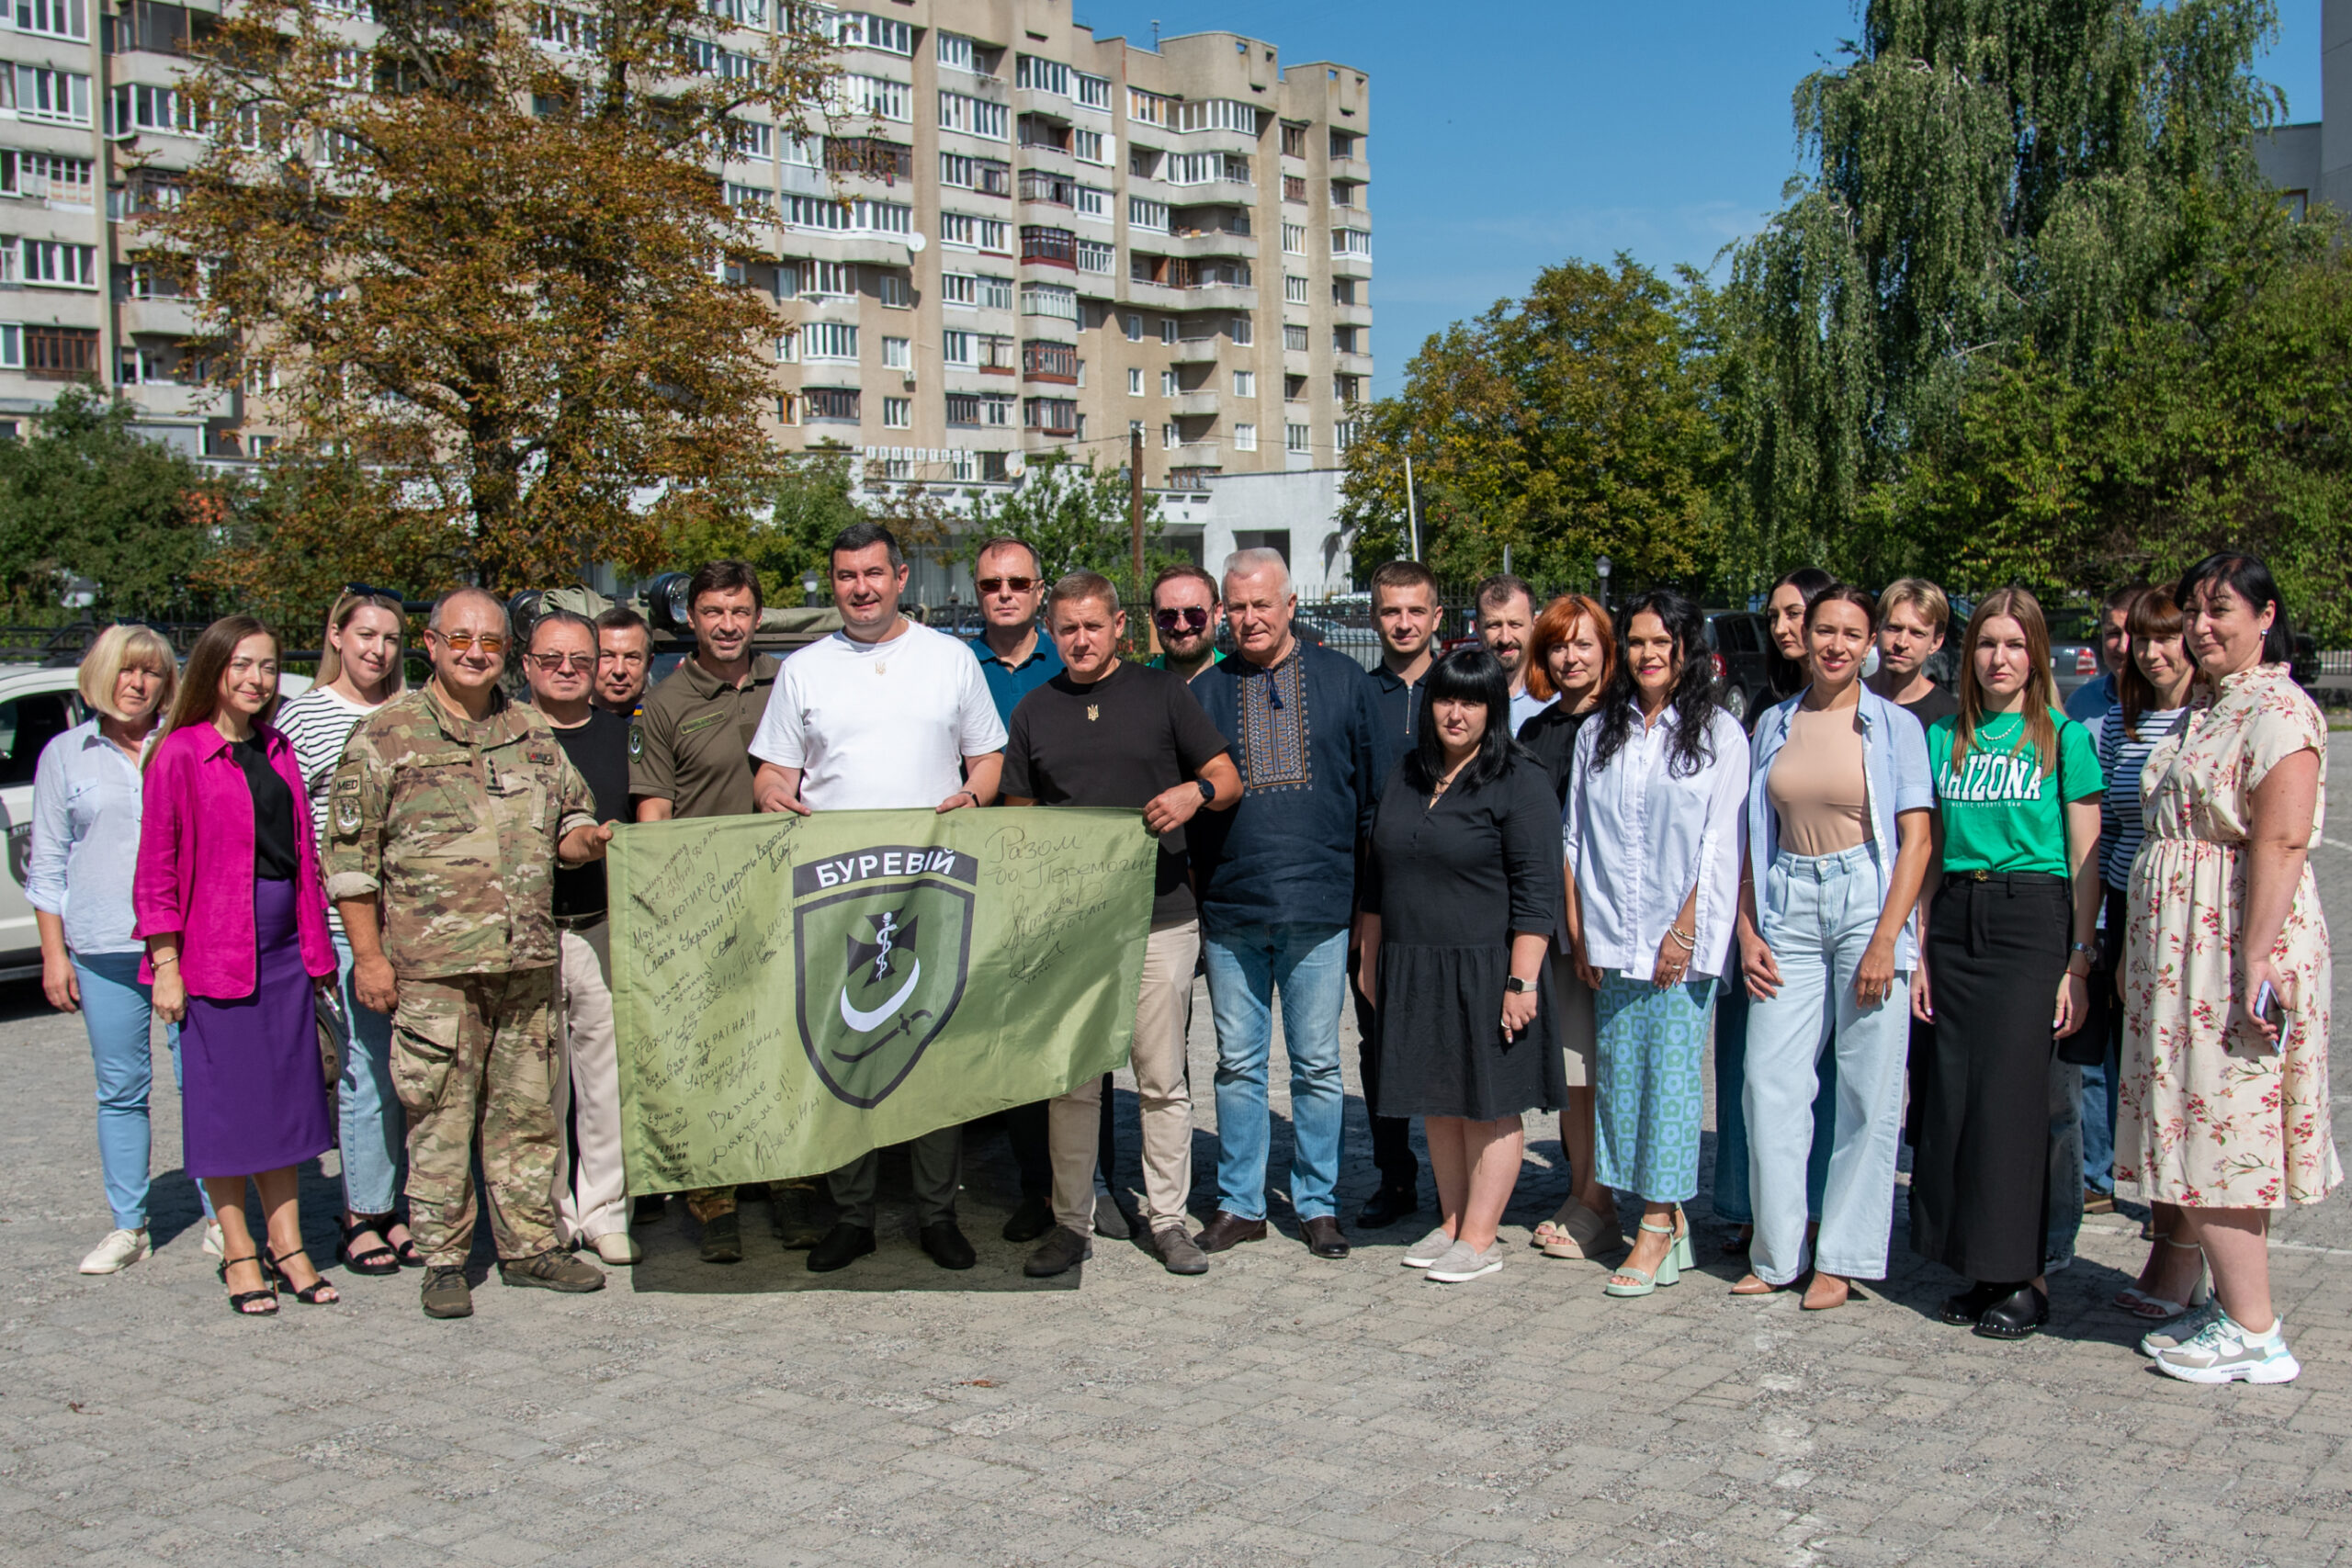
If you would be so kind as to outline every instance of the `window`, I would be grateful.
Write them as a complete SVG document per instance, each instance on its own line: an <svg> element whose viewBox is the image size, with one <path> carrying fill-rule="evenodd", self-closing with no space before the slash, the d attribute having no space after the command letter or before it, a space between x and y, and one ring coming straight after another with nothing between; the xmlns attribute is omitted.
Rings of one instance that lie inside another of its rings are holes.
<svg viewBox="0 0 2352 1568"><path fill-rule="evenodd" d="M1000 141L1007 140L1009 118L1005 106L961 94L942 90L939 95L939 129Z"/></svg>
<svg viewBox="0 0 2352 1568"><path fill-rule="evenodd" d="M981 297L980 303L983 308L1005 310L1012 310L1013 299L1012 283L1011 279L982 275L979 279Z"/></svg>
<svg viewBox="0 0 2352 1568"><path fill-rule="evenodd" d="M944 185L997 196L1009 196L1012 190L1012 173L1010 164L1004 162L948 152L941 152L941 183Z"/></svg>
<svg viewBox="0 0 2352 1568"><path fill-rule="evenodd" d="M857 12L818 13L831 23L825 28L841 47L863 47L908 57L913 54L912 29L907 22Z"/></svg>
<svg viewBox="0 0 2352 1568"><path fill-rule="evenodd" d="M23 369L23 346L22 329L16 323L0 323L0 368ZM6 432L6 438L15 439L17 432L12 428Z"/></svg>
<svg viewBox="0 0 2352 1568"><path fill-rule="evenodd" d="M940 65L976 73L981 73L976 41L966 36L939 30L935 35L936 58Z"/></svg>
<svg viewBox="0 0 2352 1568"><path fill-rule="evenodd" d="M882 306L901 309L910 308L911 302L910 280L907 275L892 271L885 271L878 274L876 278L878 297Z"/></svg>
<svg viewBox="0 0 2352 1568"><path fill-rule="evenodd" d="M1305 324L1285 324L1283 328L1285 351L1305 353L1309 351L1309 330Z"/></svg>
<svg viewBox="0 0 2352 1568"><path fill-rule="evenodd" d="M775 344L775 359L779 363L797 363L799 357L798 346L799 339L798 328L787 330L776 337Z"/></svg>
<svg viewBox="0 0 2352 1568"><path fill-rule="evenodd" d="M842 421L854 423L860 420L860 394L857 389L812 388L804 389L805 416L809 421Z"/></svg>
<svg viewBox="0 0 2352 1568"><path fill-rule="evenodd" d="M810 361L828 360L854 361L858 356L858 327L853 323L819 321L806 323L802 329L804 358Z"/></svg>
<svg viewBox="0 0 2352 1568"><path fill-rule="evenodd" d="M1161 232L1167 231L1169 225L1169 209L1167 204L1132 196L1129 202L1129 222L1132 227Z"/></svg>
<svg viewBox="0 0 2352 1568"><path fill-rule="evenodd" d="M786 220L791 226L824 230L846 230L851 226L848 205L830 197L792 195L786 198Z"/></svg>
<svg viewBox="0 0 2352 1568"><path fill-rule="evenodd" d="M1112 84L1109 78L1074 72L1075 96L1080 106L1108 112L1112 105Z"/></svg>
<svg viewBox="0 0 2352 1568"><path fill-rule="evenodd" d="M1303 176L1284 175L1283 178L1282 200L1305 204L1307 198L1306 182Z"/></svg>
<svg viewBox="0 0 2352 1568"><path fill-rule="evenodd" d="M1281 127L1281 152L1283 155L1304 159L1306 155L1306 144L1307 126L1286 124Z"/></svg>
<svg viewBox="0 0 2352 1568"><path fill-rule="evenodd" d="M800 264L799 293L802 297L814 298L854 296L857 291L856 267L852 264L824 261L809 261Z"/></svg>
<svg viewBox="0 0 2352 1568"><path fill-rule="evenodd" d="M1172 369L1163 369L1160 374L1159 385L1160 396L1172 398L1181 394L1181 385L1179 373Z"/></svg>
<svg viewBox="0 0 2352 1568"><path fill-rule="evenodd" d="M1125 338L1131 342L1141 342L1143 337L1143 319L1139 314L1130 313L1124 317L1124 330Z"/></svg>
<svg viewBox="0 0 2352 1568"><path fill-rule="evenodd" d="M1284 275L1284 299L1286 303L1305 305L1309 302L1309 279L1301 276Z"/></svg>
<svg viewBox="0 0 2352 1568"><path fill-rule="evenodd" d="M1081 129L1073 130L1071 150L1079 161L1099 165L1109 165L1116 150L1114 140L1102 132Z"/></svg>
<svg viewBox="0 0 2352 1568"><path fill-rule="evenodd" d="M1108 243L1078 237L1074 242L1073 249L1075 265L1080 271L1110 276L1115 270L1115 246Z"/></svg>
<svg viewBox="0 0 2352 1568"><path fill-rule="evenodd" d="M23 695L0 705L0 783L11 787L33 784L40 755L50 741L65 733L75 720L64 693L40 693Z"/></svg>
<svg viewBox="0 0 2352 1568"><path fill-rule="evenodd" d="M1030 398L1023 400L1023 427L1049 435L1074 436L1080 432L1077 404L1074 400L1052 398Z"/></svg>
<svg viewBox="0 0 2352 1568"><path fill-rule="evenodd" d="M763 28L766 24L766 0L705 0L705 8L711 17L741 28Z"/></svg>
<svg viewBox="0 0 2352 1568"><path fill-rule="evenodd" d="M912 122L912 90L908 84L890 79L855 73L842 73L829 85L827 107L837 116L865 116L886 120Z"/></svg>
<svg viewBox="0 0 2352 1568"><path fill-rule="evenodd" d="M1352 209L1357 206L1356 196L1361 187L1361 183L1334 181L1329 186L1331 206Z"/></svg>
<svg viewBox="0 0 2352 1568"><path fill-rule="evenodd" d="M1075 209L1079 216L1109 221L1111 209L1112 192L1099 187L1079 186L1074 187Z"/></svg>
<svg viewBox="0 0 2352 1568"><path fill-rule="evenodd" d="M1022 344L1022 373L1024 379L1077 384L1080 378L1080 364L1075 344L1033 340Z"/></svg>
<svg viewBox="0 0 2352 1568"><path fill-rule="evenodd" d="M1178 340L1178 323L1174 318L1162 318L1159 324L1159 340L1164 344L1174 344Z"/></svg>
<svg viewBox="0 0 2352 1568"><path fill-rule="evenodd" d="M1354 374L1334 376L1335 394L1339 401L1344 404L1363 401L1363 392L1365 377Z"/></svg>
<svg viewBox="0 0 2352 1568"><path fill-rule="evenodd" d="M90 76L19 63L14 67L15 107L19 117L81 125L91 123ZM175 130L192 134L202 130L191 108L185 111L186 125L174 124L169 118L138 123L156 130ZM176 103L184 103L181 96L167 88L138 88L136 92ZM119 104L126 90L117 89L117 99Z"/></svg>
<svg viewBox="0 0 2352 1568"><path fill-rule="evenodd" d="M598 46L598 32L595 19L584 14L561 6L543 5L535 7L532 14L530 36L536 40L563 52L593 52ZM703 62L699 54L695 61L699 66Z"/></svg>
<svg viewBox="0 0 2352 1568"><path fill-rule="evenodd" d="M944 211L940 215L942 244L965 248L978 248L980 229L983 220L972 215Z"/></svg>
<svg viewBox="0 0 2352 1568"><path fill-rule="evenodd" d="M1239 154L1209 152L1170 154L1167 161L1169 172L1166 176L1170 183L1182 186L1198 185L1219 181L1245 184L1253 183L1250 158Z"/></svg>
<svg viewBox="0 0 2352 1568"><path fill-rule="evenodd" d="M1021 314L1046 317L1075 321L1078 318L1077 296L1074 288L1046 284L1023 284L1020 290Z"/></svg>
<svg viewBox="0 0 2352 1568"><path fill-rule="evenodd" d="M1022 146L1067 153L1070 151L1071 136L1070 128L1057 120L1036 115L1023 114L1017 120L1018 141Z"/></svg>
<svg viewBox="0 0 2352 1568"><path fill-rule="evenodd" d="M1233 442L1235 449L1241 452L1254 452L1257 448L1257 426L1253 423L1236 423L1233 429Z"/></svg>
<svg viewBox="0 0 2352 1568"><path fill-rule="evenodd" d="M788 136L783 139L782 162L813 169L820 165L819 139L812 137L801 138Z"/></svg>
<svg viewBox="0 0 2352 1568"><path fill-rule="evenodd" d="M1350 306L1367 303L1359 289L1368 292L1368 286L1351 278L1340 278L1334 281L1331 286L1332 302L1337 305Z"/></svg>
<svg viewBox="0 0 2352 1568"><path fill-rule="evenodd" d="M1157 179L1166 155L1159 150L1130 144L1129 172L1133 177Z"/></svg>
<svg viewBox="0 0 2352 1568"><path fill-rule="evenodd" d="M1178 426L1170 422L1162 424L1160 433L1163 449L1171 449L1179 444L1179 433Z"/></svg>
<svg viewBox="0 0 2352 1568"><path fill-rule="evenodd" d="M773 160L774 128L767 123L729 118L725 128L726 156L737 160Z"/></svg>
<svg viewBox="0 0 2352 1568"><path fill-rule="evenodd" d="M786 197L786 221L793 226L831 231L906 233L911 229L912 208L907 205L858 198L847 202L831 197L793 195Z"/></svg>
<svg viewBox="0 0 2352 1568"><path fill-rule="evenodd" d="M941 291L944 303L967 307L975 306L978 301L978 280L972 274L943 273L941 280Z"/></svg>
<svg viewBox="0 0 2352 1568"><path fill-rule="evenodd" d="M1357 144L1360 139L1356 133L1340 130L1334 130L1329 132L1329 156L1335 160L1351 159L1357 155Z"/></svg>
<svg viewBox="0 0 2352 1568"><path fill-rule="evenodd" d="M1229 324L1229 335L1232 342L1238 345L1250 345L1253 342L1253 321L1251 317L1245 315L1237 315L1231 318Z"/></svg>
<svg viewBox="0 0 2352 1568"><path fill-rule="evenodd" d="M1357 327L1343 325L1333 329L1333 348L1336 353L1351 355L1358 352Z"/></svg>
<svg viewBox="0 0 2352 1568"><path fill-rule="evenodd" d="M983 400L979 394L957 393L947 393L944 399L944 423L950 426L979 426L983 422L982 407Z"/></svg>
<svg viewBox="0 0 2352 1568"><path fill-rule="evenodd" d="M1334 228L1331 232L1331 254L1336 255L1349 255L1367 257L1371 255L1371 236L1368 231L1343 228Z"/></svg>
<svg viewBox="0 0 2352 1568"><path fill-rule="evenodd" d="M1069 207L1074 204L1077 189L1076 183L1067 176L1035 169L1024 169L1020 174L1018 186L1019 198L1025 202L1042 202Z"/></svg>
<svg viewBox="0 0 2352 1568"><path fill-rule="evenodd" d="M89 36L85 0L16 0L13 12L17 30L85 42Z"/></svg>
<svg viewBox="0 0 2352 1568"><path fill-rule="evenodd" d="M1184 100L1178 103L1177 129L1186 132L1206 130L1234 130L1253 137L1259 133L1259 111L1254 106L1231 100L1208 99L1204 100Z"/></svg>
<svg viewBox="0 0 2352 1568"><path fill-rule="evenodd" d="M976 364L975 334L967 331L949 330L942 333L942 354L944 364L952 367L973 367Z"/></svg>
<svg viewBox="0 0 2352 1568"><path fill-rule="evenodd" d="M161 348L128 345L119 351L117 381L123 385L150 385L165 383L174 379L170 367L168 353Z"/></svg>
<svg viewBox="0 0 2352 1568"><path fill-rule="evenodd" d="M1355 444L1360 434L1361 421L1341 421L1334 425L1334 446L1335 453L1343 455Z"/></svg>
<svg viewBox="0 0 2352 1568"><path fill-rule="evenodd" d="M1284 427L1285 450L1294 453L1307 453L1311 451L1311 426L1300 423L1286 423Z"/></svg>
<svg viewBox="0 0 2352 1568"><path fill-rule="evenodd" d="M21 241L21 261L17 276L27 286L94 289L97 287L96 246L28 238Z"/></svg>
<svg viewBox="0 0 2352 1568"><path fill-rule="evenodd" d="M30 152L0 152L0 194L17 195L66 204L94 204L95 167L92 160Z"/></svg>
<svg viewBox="0 0 2352 1568"><path fill-rule="evenodd" d="M1286 374L1284 378L1283 400L1290 401L1304 400L1306 395L1307 378L1305 375Z"/></svg>
<svg viewBox="0 0 2352 1568"><path fill-rule="evenodd" d="M773 218L776 209L776 198L774 192L763 187L745 186L729 182L723 186L724 199L729 208L754 217Z"/></svg>
<svg viewBox="0 0 2352 1568"><path fill-rule="evenodd" d="M1069 96L1071 91L1069 67L1063 63L1024 54L1018 57L1016 63L1015 84L1018 87Z"/></svg>
<svg viewBox="0 0 2352 1568"><path fill-rule="evenodd" d="M903 370L911 369L910 339L885 336L882 340L882 362L885 367Z"/></svg>
<svg viewBox="0 0 2352 1568"><path fill-rule="evenodd" d="M99 336L97 330L28 324L22 329L23 368L28 376L44 378L67 378L96 373Z"/></svg>
<svg viewBox="0 0 2352 1568"><path fill-rule="evenodd" d="M1306 255L1306 225L1284 221L1282 225L1282 248L1284 254Z"/></svg>
<svg viewBox="0 0 2352 1568"><path fill-rule="evenodd" d="M1130 86L1128 90L1128 113L1130 120L1156 126L1166 127L1171 125L1174 99Z"/></svg>
<svg viewBox="0 0 2352 1568"><path fill-rule="evenodd" d="M907 429L911 427L911 399L900 397L884 397L883 401L883 423L886 428Z"/></svg>
<svg viewBox="0 0 2352 1568"><path fill-rule="evenodd" d="M1128 396L1140 397L1145 395L1144 372L1140 368L1131 367L1126 372Z"/></svg>
<svg viewBox="0 0 2352 1568"><path fill-rule="evenodd" d="M1236 397L1241 399L1254 399L1256 395L1254 372L1247 370L1237 370L1232 373L1233 392Z"/></svg>

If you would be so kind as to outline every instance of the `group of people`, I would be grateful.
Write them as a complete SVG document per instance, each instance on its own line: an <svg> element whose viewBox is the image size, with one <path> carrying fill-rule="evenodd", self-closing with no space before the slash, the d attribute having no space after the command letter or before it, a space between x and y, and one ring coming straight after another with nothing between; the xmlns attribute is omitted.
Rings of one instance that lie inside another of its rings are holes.
<svg viewBox="0 0 2352 1568"><path fill-rule="evenodd" d="M2152 1322L2146 1350L2173 1376L2281 1382L2297 1371L2267 1296L2266 1218L2340 1181L2328 1119L2328 944L2305 857L2322 812L2325 727L2285 671L2287 606L2259 560L2219 555L2166 588L2113 598L2111 704L2093 731L2058 706L2041 609L2014 588L1979 601L1960 637L1955 695L1928 677L1951 614L1935 585L1907 579L1879 593L1798 571L1768 596L1774 701L1734 716L1700 607L1665 589L1610 608L1498 576L1479 587L1476 637L1446 652L1439 584L1419 563L1389 562L1370 579L1381 657L1372 671L1302 635L1284 559L1268 549L1164 571L1150 588L1151 660L1113 582L1083 570L1050 582L1024 541L994 537L975 557L983 633L967 644L903 614L906 560L886 528L861 523L833 541L830 576L842 629L781 660L753 652L761 583L742 562L711 562L687 586L694 653L649 692L643 622L548 613L522 646L529 703L502 684L513 630L489 593L453 590L427 622L428 682L402 688L400 603L356 590L334 607L317 685L280 708L269 632L238 617L207 629L182 672L154 633L118 626L92 647L81 687L98 717L53 742L39 766L32 880L51 999L88 1018L113 1231L83 1266L105 1273L144 1257L149 1010L173 1023L187 1146L234 1311L334 1298L302 1251L294 1171L330 1145L343 1149L343 1263L360 1275L422 1266L427 1314L465 1315L478 1153L506 1282L592 1291L605 1280L576 1251L625 1266L662 1199L625 1192L603 865L612 823L767 812L1083 807L1136 810L1160 848L1133 1042L1145 1205L1133 1220L1104 1190L1112 1132L1107 1080L909 1146L921 1247L944 1269L975 1263L956 1213L965 1138L1001 1126L1022 1178L1007 1239L1035 1243L1027 1273L1061 1274L1135 1220L1172 1273L1268 1235L1274 1010L1291 1071L1288 1206L1312 1255L1342 1258L1340 1014L1352 995L1378 1184L1355 1224L1393 1227L1423 1209L1411 1120L1421 1119L1440 1221L1401 1259L1442 1284L1498 1271L1529 1111L1557 1112L1571 1194L1532 1238L1546 1258L1606 1261L1609 1297L1646 1296L1691 1270L1708 1045L1717 1089L1714 1201L1750 1270L1732 1291L1833 1309L1887 1271L1900 1144L1912 1145L1911 1245L1966 1280L1942 1315L1996 1340L2036 1333L2089 1186L2078 1122L2113 1127L2112 1179L2154 1205L2150 1261L2118 1307ZM775 1239L828 1272L876 1249L876 1156L824 1176L684 1194L709 1264L744 1256L740 1205L763 1194ZM1193 1229L1188 998L1204 971L1216 1043L1215 1209ZM259 1188L266 1240L247 1234L245 1180ZM2093 1067L2099 1101L2080 1117L2077 1060Z"/></svg>

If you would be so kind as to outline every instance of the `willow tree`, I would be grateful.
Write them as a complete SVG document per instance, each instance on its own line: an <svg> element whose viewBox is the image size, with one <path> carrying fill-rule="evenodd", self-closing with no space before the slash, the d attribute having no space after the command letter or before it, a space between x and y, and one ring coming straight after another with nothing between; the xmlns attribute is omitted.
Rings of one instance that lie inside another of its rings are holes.
<svg viewBox="0 0 2352 1568"><path fill-rule="evenodd" d="M1548 583L1589 582L1597 558L1610 556L1620 586L1691 580L1709 574L1715 554L1706 492L1719 446L1702 405L1681 298L1673 287L1622 254L1611 266L1575 261L1544 269L1526 294L1431 336L1409 363L1403 392L1366 410L1342 479L1341 520L1352 532L1354 559L1365 565L1408 550L1405 458L1412 458L1424 560L1442 576L1468 578L1500 569L1507 548L1516 570Z"/></svg>
<svg viewBox="0 0 2352 1568"><path fill-rule="evenodd" d="M2284 219L2254 164L2253 136L2271 124L2284 101L2253 74L2253 61L2276 30L2269 0L1869 0L1842 64L1808 76L1794 94L1795 120L1808 167L1767 230L1737 250L1722 299L1725 425L1738 451L1747 550L1760 572L1804 558L1860 571L1894 570L1933 555L1884 490L1920 446L1951 438L1968 389L2021 366L2079 386L2117 337L2141 321L2213 309L2219 285L2245 282L2237 258L2272 245Z"/></svg>
<svg viewBox="0 0 2352 1568"><path fill-rule="evenodd" d="M416 541L424 570L504 585L575 571L589 558L646 567L672 522L756 506L770 470L772 304L727 278L753 239L714 172L748 141L805 134L822 97L830 44L787 26L750 53L737 22L763 19L762 0L583 0L561 6L502 0L247 0L197 51L187 90L210 135L178 207L154 218L164 237L200 267L207 330L218 336L217 372L262 389L261 423L284 428L279 464L360 458L372 483L287 484L281 493L371 502L321 526L255 534L233 570L268 576L270 538L316 542L340 526Z"/></svg>

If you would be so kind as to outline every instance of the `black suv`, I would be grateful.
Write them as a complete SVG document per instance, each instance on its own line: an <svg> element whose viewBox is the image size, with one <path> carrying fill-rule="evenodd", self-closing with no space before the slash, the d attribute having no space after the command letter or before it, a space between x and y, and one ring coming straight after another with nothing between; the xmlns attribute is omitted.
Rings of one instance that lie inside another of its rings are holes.
<svg viewBox="0 0 2352 1568"><path fill-rule="evenodd" d="M1714 664L1717 700L1732 716L1745 724L1750 712L1770 702L1768 654L1770 645L1764 615L1749 611L1720 610L1705 614L1706 645Z"/></svg>

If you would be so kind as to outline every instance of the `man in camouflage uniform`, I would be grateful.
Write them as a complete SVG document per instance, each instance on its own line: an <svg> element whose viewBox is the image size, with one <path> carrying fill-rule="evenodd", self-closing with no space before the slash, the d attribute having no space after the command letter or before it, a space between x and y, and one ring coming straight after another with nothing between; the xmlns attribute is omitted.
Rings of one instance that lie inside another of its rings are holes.
<svg viewBox="0 0 2352 1568"><path fill-rule="evenodd" d="M511 634L503 605L481 589L457 589L435 604L426 634L435 673L426 683L379 707L356 728L331 786L326 876L355 953L355 989L363 1005L392 1014L394 1083L408 1117L410 1225L425 1260L423 1309L435 1318L471 1314L464 1268L474 1229L471 1148L478 1125L487 1200L504 1283L574 1292L602 1289L604 1274L557 1246L550 1187L560 1145L550 1105L555 1057L551 1014L559 949L551 899L554 863L581 863L603 855L612 830L597 824L592 794L537 710L509 702L498 686Z"/></svg>

